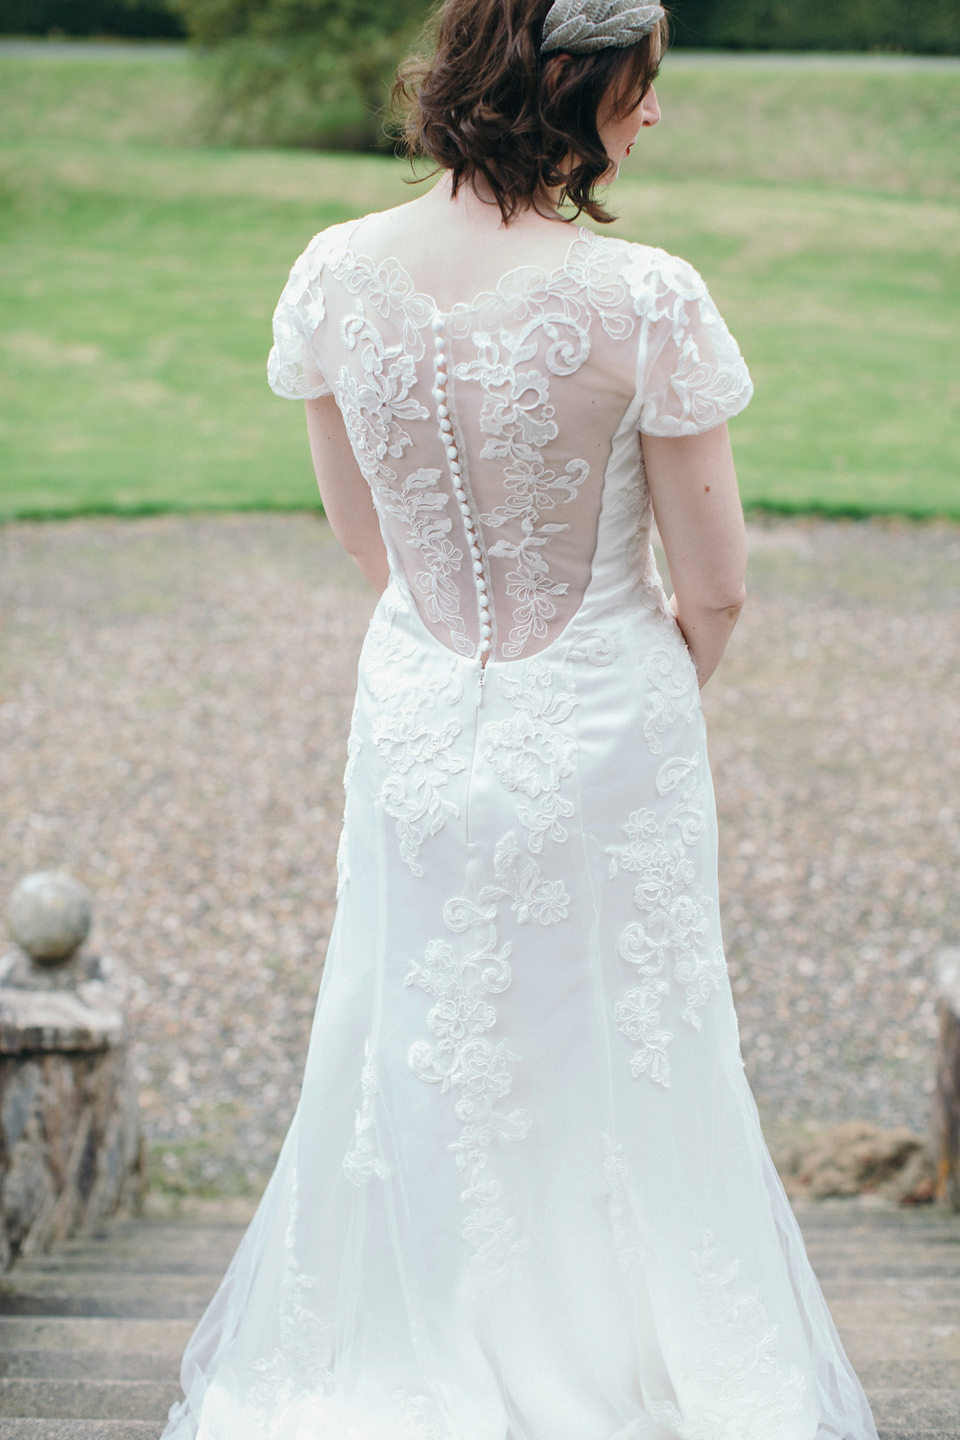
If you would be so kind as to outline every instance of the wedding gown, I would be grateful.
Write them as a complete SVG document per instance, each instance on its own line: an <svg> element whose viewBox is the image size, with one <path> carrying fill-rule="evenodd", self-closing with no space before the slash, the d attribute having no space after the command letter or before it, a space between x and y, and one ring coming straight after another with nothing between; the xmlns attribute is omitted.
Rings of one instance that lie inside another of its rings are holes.
<svg viewBox="0 0 960 1440"><path fill-rule="evenodd" d="M695 270L666 252L577 229L556 268L517 267L488 292L441 312L397 260L365 253L361 220L322 231L295 264L275 314L269 381L281 396L335 395L381 522L392 574L363 644L348 755L336 920L326 957L299 1104L259 1209L183 1357L184 1400L173 1407L164 1440L805 1440L876 1440L869 1407L839 1341L767 1151L742 1066L718 918L715 814L695 668L664 596L650 546L651 514L638 435L694 435L744 408L753 389L738 350Z"/></svg>

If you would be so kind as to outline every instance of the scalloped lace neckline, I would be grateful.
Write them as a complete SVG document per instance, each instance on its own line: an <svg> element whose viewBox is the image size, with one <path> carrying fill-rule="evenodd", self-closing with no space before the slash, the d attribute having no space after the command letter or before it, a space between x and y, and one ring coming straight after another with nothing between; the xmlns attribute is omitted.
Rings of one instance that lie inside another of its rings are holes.
<svg viewBox="0 0 960 1440"><path fill-rule="evenodd" d="M447 318L468 314L494 299L504 299L507 286L514 278L525 273L535 274L547 288L560 276L568 272L572 253L579 243L600 243L604 238L582 225L578 225L562 257L557 264L549 268L529 262L512 266L501 275L495 284L479 291L468 301L460 301L450 308L443 309L432 295L417 288L408 269L396 255L388 254L377 260L354 246L354 236L366 217L358 217L343 245L343 250L354 262L367 267L371 274L375 274L386 264L396 265L410 287L409 299L423 302L431 308L432 315Z"/></svg>

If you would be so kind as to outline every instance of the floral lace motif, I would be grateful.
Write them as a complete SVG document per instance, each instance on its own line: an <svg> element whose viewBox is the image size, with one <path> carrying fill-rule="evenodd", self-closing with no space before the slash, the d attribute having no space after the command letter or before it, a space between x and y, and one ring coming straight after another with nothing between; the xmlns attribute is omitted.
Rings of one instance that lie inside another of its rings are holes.
<svg viewBox="0 0 960 1440"><path fill-rule="evenodd" d="M570 898L561 881L543 881L539 864L528 856L522 856L515 833L511 830L498 844L494 852L493 865L498 884L485 886L479 893L480 903L508 897L518 922L522 924L531 920L542 925L554 924L567 917Z"/></svg>
<svg viewBox="0 0 960 1440"><path fill-rule="evenodd" d="M345 1176L355 1184L360 1185L374 1178L387 1178L391 1172L386 1163L375 1154L372 1139L374 1098L379 1092L379 1081L376 1069L370 1058L370 1038L365 1041L364 1053L365 1061L361 1071L361 1107L356 1113L355 1121L354 1144L342 1161L342 1169Z"/></svg>
<svg viewBox="0 0 960 1440"><path fill-rule="evenodd" d="M430 413L411 393L418 381L417 366L426 353L423 331L435 308L428 297L417 294L407 272L393 259L376 266L351 252L343 252L331 268L337 280L358 297L356 311L342 320L341 338L346 351L360 350L363 379L358 379L345 364L339 370L335 391L357 461L368 483L381 518L399 523L407 547L423 561L413 578L429 620L446 626L452 647L460 654L473 654L474 646L466 632L455 575L460 571L464 558L462 549L451 541L452 519L443 513L451 498L441 487L442 471L424 466L401 479L389 460L400 460L412 440L401 422L430 418ZM366 316L365 303L400 327L400 343L388 348L381 333Z"/></svg>
<svg viewBox="0 0 960 1440"><path fill-rule="evenodd" d="M336 897L339 899L350 878L346 811L345 807L338 842L335 865L336 875ZM357 760L362 747L362 740L357 731L357 712L355 704L347 745L347 756L343 778L343 786L345 797L348 792Z"/></svg>
<svg viewBox="0 0 960 1440"><path fill-rule="evenodd" d="M603 1172L608 1194L608 1207L614 1251L621 1270L627 1275L635 1275L641 1270L645 1259L649 1259L649 1253L641 1246L628 1244L625 1220L627 1216L626 1193L629 1169L622 1155L623 1146L603 1131L601 1137L604 1150Z"/></svg>
<svg viewBox="0 0 960 1440"><path fill-rule="evenodd" d="M575 747L572 738L562 730L578 703L575 693L553 690L553 673L541 662L532 660L523 679L501 674L499 682L503 696L513 701L517 714L511 719L486 723L485 730L487 745L483 753L506 788L527 798L518 804L517 815L528 832L528 849L541 854L546 836L560 843L567 839L567 830L563 822L574 814L574 804L560 794L562 781L573 775Z"/></svg>
<svg viewBox="0 0 960 1440"><path fill-rule="evenodd" d="M600 629L584 629L574 638L563 646L564 659L570 661L583 661L599 668L606 668L616 660L619 654L619 649L615 641Z"/></svg>
<svg viewBox="0 0 960 1440"><path fill-rule="evenodd" d="M404 984L416 984L435 1000L426 1018L435 1042L415 1041L408 1053L408 1064L421 1079L457 1093L453 1112L463 1125L458 1139L452 1147L457 1166L467 1178L460 1200L474 1204L465 1217L462 1235L473 1247L472 1268L478 1277L491 1284L504 1273L512 1255L529 1243L516 1218L509 1216L501 1205L502 1182L485 1174L491 1147L524 1138L533 1121L529 1110L497 1108L509 1094L512 1084L510 1063L519 1059L503 1040L495 1041L487 1034L496 1024L496 1011L487 997L504 992L512 980L509 943L497 948L496 906L457 898L446 903L443 914L446 928L456 936L476 932L473 946L459 954L446 938L429 943L424 962L414 962Z"/></svg>
<svg viewBox="0 0 960 1440"><path fill-rule="evenodd" d="M441 1417L438 1405L430 1396L421 1393L411 1394L403 1390L397 1390L394 1397L401 1423L401 1440L450 1440L450 1432Z"/></svg>
<svg viewBox="0 0 960 1440"><path fill-rule="evenodd" d="M647 695L643 733L652 755L660 755L662 751L662 736L681 714L688 716L695 711L698 703L698 691L695 668L689 653L682 644L676 643L671 646L659 645L652 649L644 667Z"/></svg>
<svg viewBox="0 0 960 1440"><path fill-rule="evenodd" d="M401 486L380 490L380 510L406 525L409 549L420 553L424 567L415 572L414 583L424 601L424 612L429 620L445 624L454 647L459 653L470 654L474 647L466 632L466 625L460 610L459 590L453 577L461 568L464 552L448 538L453 524L450 518L439 514L448 504L450 497L437 489L442 473L437 469L421 469L406 477Z"/></svg>
<svg viewBox="0 0 960 1440"><path fill-rule="evenodd" d="M296 1259L296 1236L300 1210L298 1177L294 1174L290 1209L284 1236L284 1262L281 1306L278 1321L278 1342L273 1352L251 1362L258 1379L250 1388L248 1399L267 1428L265 1433L274 1436L283 1412L306 1393L330 1393L334 1385L333 1362L333 1325L320 1319L308 1303L316 1279L300 1269Z"/></svg>
<svg viewBox="0 0 960 1440"><path fill-rule="evenodd" d="M501 462L505 500L480 515L483 524L493 530L510 527L520 538L503 538L487 548L490 557L513 562L505 577L506 593L513 600L511 629L500 647L505 659L520 657L531 640L543 641L557 612L557 600L567 593L569 583L552 578L547 556L550 539L568 528L567 523L551 517L559 506L574 501L591 471L585 459L573 456L560 470L546 462L541 452L561 434L550 394L550 376L571 376L590 355L590 329L596 315L609 335L624 339L635 326L626 306L627 286L600 260L604 251L597 238L582 230L562 269L551 273L525 266L507 276L495 294L480 297L474 305L454 314L457 327L472 340L478 358L457 364L454 372L459 380L479 382L486 396L479 418L480 432L487 436L480 458Z"/></svg>
<svg viewBox="0 0 960 1440"><path fill-rule="evenodd" d="M657 436L691 435L709 429L743 409L753 394L753 386L737 345L716 308L699 273L687 262L660 250L636 246L623 271L644 328L648 366L641 389L643 396L639 429Z"/></svg>
<svg viewBox="0 0 960 1440"><path fill-rule="evenodd" d="M779 1327L770 1321L757 1289L736 1288L741 1262L723 1259L714 1235L708 1229L703 1235L699 1249L691 1254L690 1262L697 1284L696 1321L717 1333L717 1341L695 1372L683 1378L684 1414L667 1402L650 1406L654 1419L670 1427L681 1440L715 1440L719 1436L736 1436L738 1440L794 1440L797 1430L791 1420L802 1411L807 1383L796 1364L785 1368L779 1360Z"/></svg>
<svg viewBox="0 0 960 1440"><path fill-rule="evenodd" d="M386 813L395 820L401 856L414 875L421 878L424 870L419 860L420 849L428 838L439 834L448 819L459 816L459 807L442 794L451 776L464 770L465 762L455 753L454 744L462 728L454 713L446 718L436 712L444 703L454 707L462 692L462 681L454 674L431 692L397 678L388 660L371 656L368 672L378 690L384 681L379 697L385 702L372 727L373 743L390 770L381 787L380 801ZM393 645L394 660L405 647Z"/></svg>
<svg viewBox="0 0 960 1440"><path fill-rule="evenodd" d="M626 923L618 937L618 954L636 969L641 979L614 1007L614 1017L623 1033L638 1045L631 1059L631 1073L636 1077L645 1074L664 1088L670 1084L670 1069L667 1048L674 1035L661 1026L661 1005L670 988L664 974L672 967L674 979L686 989L686 1004L681 1017L698 1030L702 1024L698 1012L721 981L724 971L722 952L707 951L707 908L711 900L695 889L696 867L687 852L700 843L705 823L701 802L697 760L674 758L662 763L657 776L657 791L663 797L676 795L676 802L661 824L649 807L632 812L624 827L629 844L608 848L611 877L622 871L638 875L633 898L642 919Z"/></svg>

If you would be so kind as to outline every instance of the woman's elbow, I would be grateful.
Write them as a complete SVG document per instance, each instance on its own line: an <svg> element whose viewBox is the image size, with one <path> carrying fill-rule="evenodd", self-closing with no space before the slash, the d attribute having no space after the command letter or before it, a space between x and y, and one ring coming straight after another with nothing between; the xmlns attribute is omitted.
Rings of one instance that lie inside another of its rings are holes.
<svg viewBox="0 0 960 1440"><path fill-rule="evenodd" d="M726 615L732 622L738 618L746 602L746 586L744 580L711 587L694 598L694 606L702 611Z"/></svg>
<svg viewBox="0 0 960 1440"><path fill-rule="evenodd" d="M730 615L735 620L743 609L746 602L747 594L745 581L741 580L730 592L728 598L722 601L719 608Z"/></svg>

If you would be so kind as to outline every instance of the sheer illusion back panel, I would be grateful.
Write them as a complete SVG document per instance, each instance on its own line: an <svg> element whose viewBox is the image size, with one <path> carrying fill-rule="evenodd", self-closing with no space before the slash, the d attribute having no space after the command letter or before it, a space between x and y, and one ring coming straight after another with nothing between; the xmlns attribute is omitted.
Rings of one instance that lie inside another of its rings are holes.
<svg viewBox="0 0 960 1440"><path fill-rule="evenodd" d="M675 388L658 396L658 369L683 378L684 367L713 365L690 336L670 340L678 318L656 307L666 294L678 299L675 285L651 283L649 256L673 257L578 230L557 267L521 265L507 272L494 288L441 311L432 297L418 290L399 259L363 254L354 243L355 223L321 233L296 264L275 318L279 348L288 356L285 373L276 360L270 380L284 393L335 393L360 468L371 487L394 573L402 577L425 626L441 644L461 654L512 660L541 651L563 631L582 602L590 577L611 438L637 395L638 376L646 383L649 427L655 434L660 410L681 434L685 416ZM650 302L657 333L638 321L638 294ZM687 300L705 292L697 274L685 266ZM622 274L631 258L636 273L633 287ZM695 427L703 429L702 402Z"/></svg>

